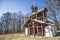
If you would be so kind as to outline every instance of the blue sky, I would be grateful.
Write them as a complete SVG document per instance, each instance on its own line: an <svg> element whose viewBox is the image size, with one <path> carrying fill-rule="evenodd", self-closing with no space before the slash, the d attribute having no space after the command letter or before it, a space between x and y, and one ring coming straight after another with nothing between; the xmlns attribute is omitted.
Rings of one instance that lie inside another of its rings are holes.
<svg viewBox="0 0 60 40"><path fill-rule="evenodd" d="M30 13L31 13L31 6L33 5L34 1L35 0L0 0L0 16L4 13L6 13L8 11L13 13L14 12L18 13L18 11L22 11L22 12L24 15ZM45 7L45 2L42 0L36 0L35 5L39 8L37 9L41 9Z"/></svg>

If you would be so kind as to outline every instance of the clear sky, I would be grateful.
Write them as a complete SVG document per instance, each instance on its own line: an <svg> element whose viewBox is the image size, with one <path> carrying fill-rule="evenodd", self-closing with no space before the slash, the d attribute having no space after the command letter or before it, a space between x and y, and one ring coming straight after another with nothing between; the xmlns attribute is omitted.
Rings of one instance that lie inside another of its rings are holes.
<svg viewBox="0 0 60 40"><path fill-rule="evenodd" d="M33 5L34 1L35 0L0 0L0 16L4 13L6 13L8 11L13 13L14 12L18 13L16 12L21 11L22 11L23 14L26 14L31 13L31 6ZM41 9L45 7L45 2L42 0L36 0L35 5L39 8L37 9Z"/></svg>

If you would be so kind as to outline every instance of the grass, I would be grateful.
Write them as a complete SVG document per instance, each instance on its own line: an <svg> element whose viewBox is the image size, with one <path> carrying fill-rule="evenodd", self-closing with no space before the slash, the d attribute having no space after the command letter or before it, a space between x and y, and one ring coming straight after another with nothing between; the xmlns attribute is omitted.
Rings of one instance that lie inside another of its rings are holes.
<svg viewBox="0 0 60 40"><path fill-rule="evenodd" d="M0 35L0 40L60 40L60 36L49 38L38 38L26 36L22 33L16 33L12 34L6 34Z"/></svg>

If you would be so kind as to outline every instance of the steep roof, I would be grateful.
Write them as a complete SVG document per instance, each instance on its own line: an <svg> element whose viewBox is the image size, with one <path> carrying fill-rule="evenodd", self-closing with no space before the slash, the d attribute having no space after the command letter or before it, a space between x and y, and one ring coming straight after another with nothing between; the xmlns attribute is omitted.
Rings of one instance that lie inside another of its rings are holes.
<svg viewBox="0 0 60 40"><path fill-rule="evenodd" d="M29 18L31 16L37 14L43 11L48 11L46 10L48 9L44 8L39 10L36 12L31 13L33 14L28 15Z"/></svg>

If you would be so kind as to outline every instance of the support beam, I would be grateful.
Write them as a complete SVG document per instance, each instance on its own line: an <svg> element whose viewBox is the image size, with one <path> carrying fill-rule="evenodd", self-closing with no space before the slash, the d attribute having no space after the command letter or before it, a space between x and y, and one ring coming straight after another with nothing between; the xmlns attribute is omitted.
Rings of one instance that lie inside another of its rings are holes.
<svg viewBox="0 0 60 40"><path fill-rule="evenodd" d="M43 38L43 28L42 24L41 24L42 36Z"/></svg>
<svg viewBox="0 0 60 40"><path fill-rule="evenodd" d="M35 37L35 31L34 22L32 22L33 26L33 34Z"/></svg>
<svg viewBox="0 0 60 40"><path fill-rule="evenodd" d="M45 12L45 23L47 21L47 17Z"/></svg>
<svg viewBox="0 0 60 40"><path fill-rule="evenodd" d="M43 22L45 18L44 17L44 11L43 14Z"/></svg>
<svg viewBox="0 0 60 40"><path fill-rule="evenodd" d="M37 18L37 13L36 15L36 20Z"/></svg>
<svg viewBox="0 0 60 40"><path fill-rule="evenodd" d="M40 17L36 18L39 19L43 18L43 16L42 16Z"/></svg>
<svg viewBox="0 0 60 40"><path fill-rule="evenodd" d="M29 30L28 34L30 35L30 28L28 23L28 32Z"/></svg>
<svg viewBox="0 0 60 40"><path fill-rule="evenodd" d="M38 25L37 27L37 36L38 34Z"/></svg>

